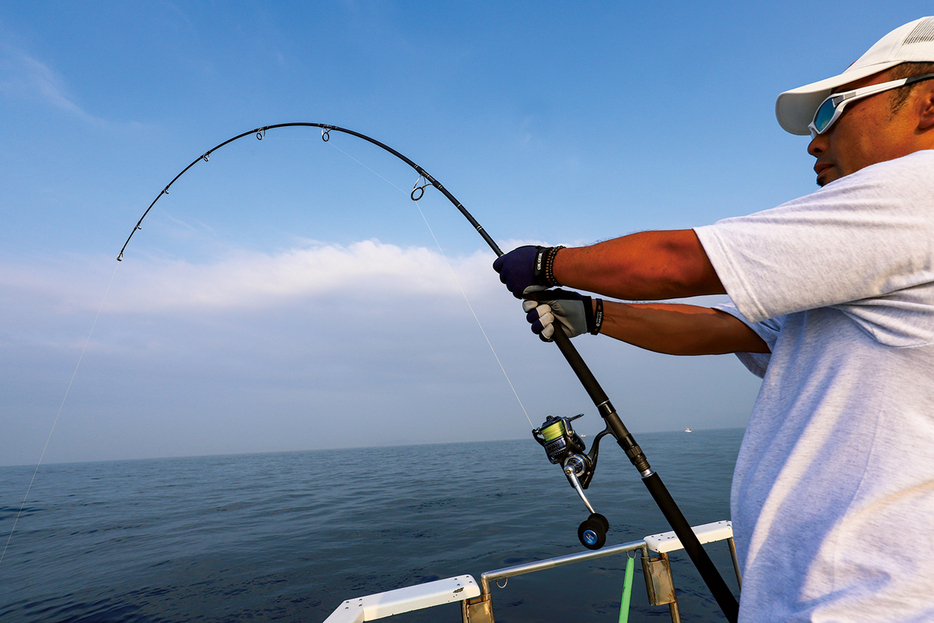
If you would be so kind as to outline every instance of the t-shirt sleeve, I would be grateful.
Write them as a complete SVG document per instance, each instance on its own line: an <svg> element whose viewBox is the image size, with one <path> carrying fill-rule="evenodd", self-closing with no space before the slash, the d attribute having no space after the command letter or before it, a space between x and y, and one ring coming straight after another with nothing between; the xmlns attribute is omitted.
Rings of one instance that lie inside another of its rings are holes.
<svg viewBox="0 0 934 623"><path fill-rule="evenodd" d="M731 301L715 306L714 308L727 313L735 317L751 328L767 345L771 351L774 347L781 329L784 317L774 318L759 322L750 322L736 307ZM771 353L754 353L740 352L735 354L742 364L751 372L760 378L764 377L771 358Z"/></svg>
<svg viewBox="0 0 934 623"><path fill-rule="evenodd" d="M910 344L931 340L934 335L934 309L925 301L931 301L930 290L934 281L934 151L926 151L868 167L834 182L816 192L773 209L694 229L728 294L748 321L753 322L819 307L838 306L857 321L863 329L883 341Z"/></svg>

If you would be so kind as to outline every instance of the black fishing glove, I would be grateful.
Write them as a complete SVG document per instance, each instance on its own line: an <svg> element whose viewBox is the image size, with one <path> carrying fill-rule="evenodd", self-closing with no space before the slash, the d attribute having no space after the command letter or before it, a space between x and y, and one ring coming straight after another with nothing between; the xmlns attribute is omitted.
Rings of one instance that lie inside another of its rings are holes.
<svg viewBox="0 0 934 623"><path fill-rule="evenodd" d="M596 314L591 298L570 290L556 289L526 294L522 309L527 312L527 320L531 325L531 330L544 341L552 341L556 320L563 328L568 337L574 337L583 333L598 334L603 320L603 299L596 299Z"/></svg>
<svg viewBox="0 0 934 623"><path fill-rule="evenodd" d="M494 261L493 266L494 270L500 274L500 279L517 299L528 293L562 285L554 278L553 269L554 256L561 247L521 246L501 256Z"/></svg>

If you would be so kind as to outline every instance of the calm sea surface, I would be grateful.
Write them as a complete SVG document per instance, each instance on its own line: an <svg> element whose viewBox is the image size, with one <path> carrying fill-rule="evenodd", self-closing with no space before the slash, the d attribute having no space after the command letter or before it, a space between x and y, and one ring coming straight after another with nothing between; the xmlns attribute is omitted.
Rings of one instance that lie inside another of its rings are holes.
<svg viewBox="0 0 934 623"><path fill-rule="evenodd" d="M479 582L481 572L584 550L577 541L577 526L589 514L558 468L550 463L532 438L515 441L54 465L41 466L0 567L0 621L13 622L323 621L345 599L469 572ZM623 555L510 579L505 589L492 589L497 622L568 621L616 621L625 563ZM635 437L693 525L729 518L729 484L743 430L641 434ZM628 460L611 439L603 443L596 477L588 492L590 503L611 522L608 544L623 543L669 529ZM724 621L684 553L671 555L683 621ZM0 468L0 549L6 543L35 467ZM648 606L641 571L637 563L630 621L668 621L668 608ZM394 617L393 621L459 621L459 606L455 605ZM734 591L735 582L725 544L712 544L709 551Z"/></svg>

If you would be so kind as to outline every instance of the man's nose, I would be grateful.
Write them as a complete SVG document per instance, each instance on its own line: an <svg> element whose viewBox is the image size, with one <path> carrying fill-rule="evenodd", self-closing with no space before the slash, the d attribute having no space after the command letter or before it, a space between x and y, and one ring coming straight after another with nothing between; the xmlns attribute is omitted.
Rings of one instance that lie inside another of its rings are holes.
<svg viewBox="0 0 934 623"><path fill-rule="evenodd" d="M824 134L815 134L807 148L807 152L814 157L818 157L826 151L827 145L827 136Z"/></svg>

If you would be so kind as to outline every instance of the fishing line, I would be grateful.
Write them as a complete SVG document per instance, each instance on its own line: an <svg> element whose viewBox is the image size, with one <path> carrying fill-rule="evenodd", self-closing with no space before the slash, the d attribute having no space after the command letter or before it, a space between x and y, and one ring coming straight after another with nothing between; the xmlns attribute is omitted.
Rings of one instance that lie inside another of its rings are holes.
<svg viewBox="0 0 934 623"><path fill-rule="evenodd" d="M1 563L9 546L19 519L22 514L30 492L43 461L46 452L74 381L102 310L116 273L116 265L91 326L90 330L64 394L62 401L54 419L51 428L28 486L19 510L15 518L8 538L0 555L0 563Z"/></svg>
<svg viewBox="0 0 934 623"><path fill-rule="evenodd" d="M530 427L535 428L527 411L484 328L459 280L455 271L419 204L415 199L416 207L424 223L435 243L468 307L507 382L518 403L529 423ZM374 174L391 186L402 193L407 195L406 191L336 145L328 142L329 145ZM414 187L418 189L418 182L424 178L419 178Z"/></svg>

